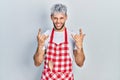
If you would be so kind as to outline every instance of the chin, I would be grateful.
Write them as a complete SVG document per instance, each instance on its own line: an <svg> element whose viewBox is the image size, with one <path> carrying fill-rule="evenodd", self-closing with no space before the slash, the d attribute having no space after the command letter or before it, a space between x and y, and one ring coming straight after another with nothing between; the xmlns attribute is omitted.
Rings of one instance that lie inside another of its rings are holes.
<svg viewBox="0 0 120 80"><path fill-rule="evenodd" d="M61 29L63 27L56 27L56 29Z"/></svg>
<svg viewBox="0 0 120 80"><path fill-rule="evenodd" d="M57 30L59 30L63 29L64 25L64 24L60 26L58 26L54 24L54 28Z"/></svg>
<svg viewBox="0 0 120 80"><path fill-rule="evenodd" d="M62 30L64 28L62 27L56 27L56 30Z"/></svg>

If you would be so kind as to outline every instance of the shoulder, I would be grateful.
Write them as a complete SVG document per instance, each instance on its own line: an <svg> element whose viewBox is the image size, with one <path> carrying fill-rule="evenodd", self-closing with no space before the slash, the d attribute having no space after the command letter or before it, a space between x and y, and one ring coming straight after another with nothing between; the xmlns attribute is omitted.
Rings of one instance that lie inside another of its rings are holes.
<svg viewBox="0 0 120 80"><path fill-rule="evenodd" d="M75 32L68 29L67 28L68 35L71 39L73 37L71 36L77 34Z"/></svg>
<svg viewBox="0 0 120 80"><path fill-rule="evenodd" d="M50 34L51 36L52 29L49 29L44 32L43 33L44 35L49 36L47 40L45 41L47 44L50 39Z"/></svg>
<svg viewBox="0 0 120 80"><path fill-rule="evenodd" d="M50 29L48 30L46 30L43 34L47 35L51 35L50 34L52 30Z"/></svg>
<svg viewBox="0 0 120 80"><path fill-rule="evenodd" d="M73 31L72 31L68 29L67 28L68 34L71 34L75 35L77 33Z"/></svg>
<svg viewBox="0 0 120 80"><path fill-rule="evenodd" d="M77 34L76 33L68 29L67 30L69 42L74 43L75 42L72 36L73 35Z"/></svg>

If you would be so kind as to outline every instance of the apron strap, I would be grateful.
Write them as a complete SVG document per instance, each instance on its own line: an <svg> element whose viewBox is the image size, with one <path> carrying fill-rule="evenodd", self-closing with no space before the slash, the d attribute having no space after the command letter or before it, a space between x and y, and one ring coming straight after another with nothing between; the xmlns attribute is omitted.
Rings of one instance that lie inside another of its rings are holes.
<svg viewBox="0 0 120 80"><path fill-rule="evenodd" d="M68 38L67 33L67 29L65 27L64 35L65 43L68 43L68 39L67 36ZM50 43L52 43L54 35L54 29L53 27L52 32L50 38Z"/></svg>
<svg viewBox="0 0 120 80"><path fill-rule="evenodd" d="M68 43L68 38L67 29L65 27L65 31L64 35L65 39L65 43Z"/></svg>
<svg viewBox="0 0 120 80"><path fill-rule="evenodd" d="M52 43L53 39L54 32L54 28L53 27L50 39L50 43Z"/></svg>

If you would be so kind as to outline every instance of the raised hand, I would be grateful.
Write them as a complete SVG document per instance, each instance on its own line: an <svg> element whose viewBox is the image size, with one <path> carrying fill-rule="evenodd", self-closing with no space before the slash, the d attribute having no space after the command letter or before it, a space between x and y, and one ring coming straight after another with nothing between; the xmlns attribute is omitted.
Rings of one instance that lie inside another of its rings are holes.
<svg viewBox="0 0 120 80"><path fill-rule="evenodd" d="M45 43L45 41L49 36L47 34L47 36L43 34L41 34L41 29L39 29L37 37L38 45L39 46L43 47Z"/></svg>
<svg viewBox="0 0 120 80"><path fill-rule="evenodd" d="M72 33L72 36L75 41L75 43L78 49L81 49L83 46L83 40L85 36L85 33L84 35L81 28L79 31L81 33L73 35Z"/></svg>

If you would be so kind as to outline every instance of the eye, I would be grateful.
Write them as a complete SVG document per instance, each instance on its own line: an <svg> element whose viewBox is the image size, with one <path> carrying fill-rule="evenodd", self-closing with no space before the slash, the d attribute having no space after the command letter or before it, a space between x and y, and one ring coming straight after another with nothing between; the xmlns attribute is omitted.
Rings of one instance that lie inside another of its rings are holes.
<svg viewBox="0 0 120 80"><path fill-rule="evenodd" d="M56 19L58 18L54 17L55 20L58 20Z"/></svg>
<svg viewBox="0 0 120 80"><path fill-rule="evenodd" d="M64 17L59 18L62 19L64 19Z"/></svg>

